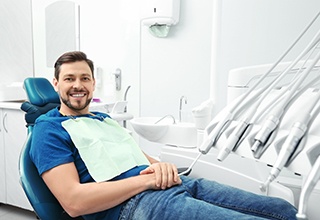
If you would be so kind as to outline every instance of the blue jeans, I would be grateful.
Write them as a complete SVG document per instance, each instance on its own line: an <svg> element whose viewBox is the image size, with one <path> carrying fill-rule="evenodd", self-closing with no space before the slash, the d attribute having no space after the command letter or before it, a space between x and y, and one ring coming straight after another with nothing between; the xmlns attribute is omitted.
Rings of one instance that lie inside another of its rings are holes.
<svg viewBox="0 0 320 220"><path fill-rule="evenodd" d="M236 220L245 219L295 219L296 209L291 204L284 200L277 198L258 195L228 186L220 184L216 182L203 179L194 179L187 177L181 177L182 181L181 185L164 190L155 191L151 190L141 193L130 199L123 207L119 219L122 220L177 220L179 219L184 220L189 219L193 220L220 219L238 219Z"/></svg>

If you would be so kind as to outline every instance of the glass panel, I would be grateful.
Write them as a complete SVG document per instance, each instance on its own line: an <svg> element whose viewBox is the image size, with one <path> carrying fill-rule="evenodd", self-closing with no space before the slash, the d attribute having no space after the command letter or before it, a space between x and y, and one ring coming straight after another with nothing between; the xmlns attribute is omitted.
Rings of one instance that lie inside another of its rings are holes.
<svg viewBox="0 0 320 220"><path fill-rule="evenodd" d="M46 7L45 12L46 36L46 49L47 67L53 67L54 63L59 56L63 53L69 51L79 50L79 6L73 2L67 1L59 1L51 4Z"/></svg>

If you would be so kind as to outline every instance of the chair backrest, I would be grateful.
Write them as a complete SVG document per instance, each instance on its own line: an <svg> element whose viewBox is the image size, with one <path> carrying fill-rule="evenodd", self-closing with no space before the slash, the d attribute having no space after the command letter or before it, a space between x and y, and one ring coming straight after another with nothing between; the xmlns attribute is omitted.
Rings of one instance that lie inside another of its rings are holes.
<svg viewBox="0 0 320 220"><path fill-rule="evenodd" d="M59 97L57 93L54 89L51 83L45 78L26 78L24 81L24 88L26 92L29 101L24 102L21 106L21 109L26 112L25 119L27 123L27 127L33 124L37 118L41 115L54 108L60 105L60 101Z"/></svg>
<svg viewBox="0 0 320 220"><path fill-rule="evenodd" d="M29 201L38 217L43 220L73 219L63 209L57 200L50 191L39 174L29 155L29 152L32 140L32 131L33 125L37 117L60 104L59 96L58 95L49 81L44 78L28 78L24 80L24 85L29 101L22 104L21 109L26 112L25 118L27 123L28 131L28 137L22 149L19 160L19 165L20 181L23 189Z"/></svg>
<svg viewBox="0 0 320 220"><path fill-rule="evenodd" d="M36 78L32 77L34 78L26 78L24 81L24 88L26 92L29 102L36 106L40 106L41 107L46 105L49 103L54 103L58 104L61 102L57 93L54 89L51 83L45 78Z"/></svg>

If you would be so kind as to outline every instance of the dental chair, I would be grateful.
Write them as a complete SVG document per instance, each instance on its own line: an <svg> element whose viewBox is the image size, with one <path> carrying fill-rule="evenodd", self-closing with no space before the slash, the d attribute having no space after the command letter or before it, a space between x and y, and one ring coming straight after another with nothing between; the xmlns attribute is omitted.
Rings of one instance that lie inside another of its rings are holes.
<svg viewBox="0 0 320 220"><path fill-rule="evenodd" d="M65 212L57 200L46 185L38 172L29 155L29 152L32 140L32 132L35 121L39 116L60 105L60 100L58 95L49 81L44 78L26 78L24 82L24 88L29 99L21 105L21 110L26 111L25 117L28 134L26 142L21 151L19 161L19 165L20 181L23 189L38 218L42 220L64 220L75 219L79 220L83 219L82 217L72 218ZM184 172L187 168L178 168L178 172ZM188 176L188 173L184 174Z"/></svg>
<svg viewBox="0 0 320 220"><path fill-rule="evenodd" d="M59 97L50 82L44 78L26 78L24 82L24 87L29 101L24 102L21 106L21 109L26 112L25 116L26 124L28 131L27 141L23 147L20 156L19 163L20 181L23 189L38 218L44 220L84 219L82 217L76 218L70 217L63 209L57 200L50 191L39 174L29 155L29 152L32 140L32 131L35 120L42 114L60 105Z"/></svg>

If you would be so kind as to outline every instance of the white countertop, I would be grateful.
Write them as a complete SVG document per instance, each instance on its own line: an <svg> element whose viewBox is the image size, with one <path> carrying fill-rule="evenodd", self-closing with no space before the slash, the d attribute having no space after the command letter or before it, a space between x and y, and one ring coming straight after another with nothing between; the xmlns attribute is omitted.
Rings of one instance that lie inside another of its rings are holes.
<svg viewBox="0 0 320 220"><path fill-rule="evenodd" d="M11 109L21 110L20 109L21 105L24 101L22 100L20 101L0 101L0 108ZM114 120L118 121L129 120L133 118L133 116L132 114L125 112L127 113L106 113L109 114ZM93 109L96 110L102 110L100 109ZM102 112L106 112L104 111L102 111Z"/></svg>
<svg viewBox="0 0 320 220"><path fill-rule="evenodd" d="M13 109L18 109L16 110L20 109L21 104L25 101L22 100L20 101L10 101L0 102L0 108Z"/></svg>

